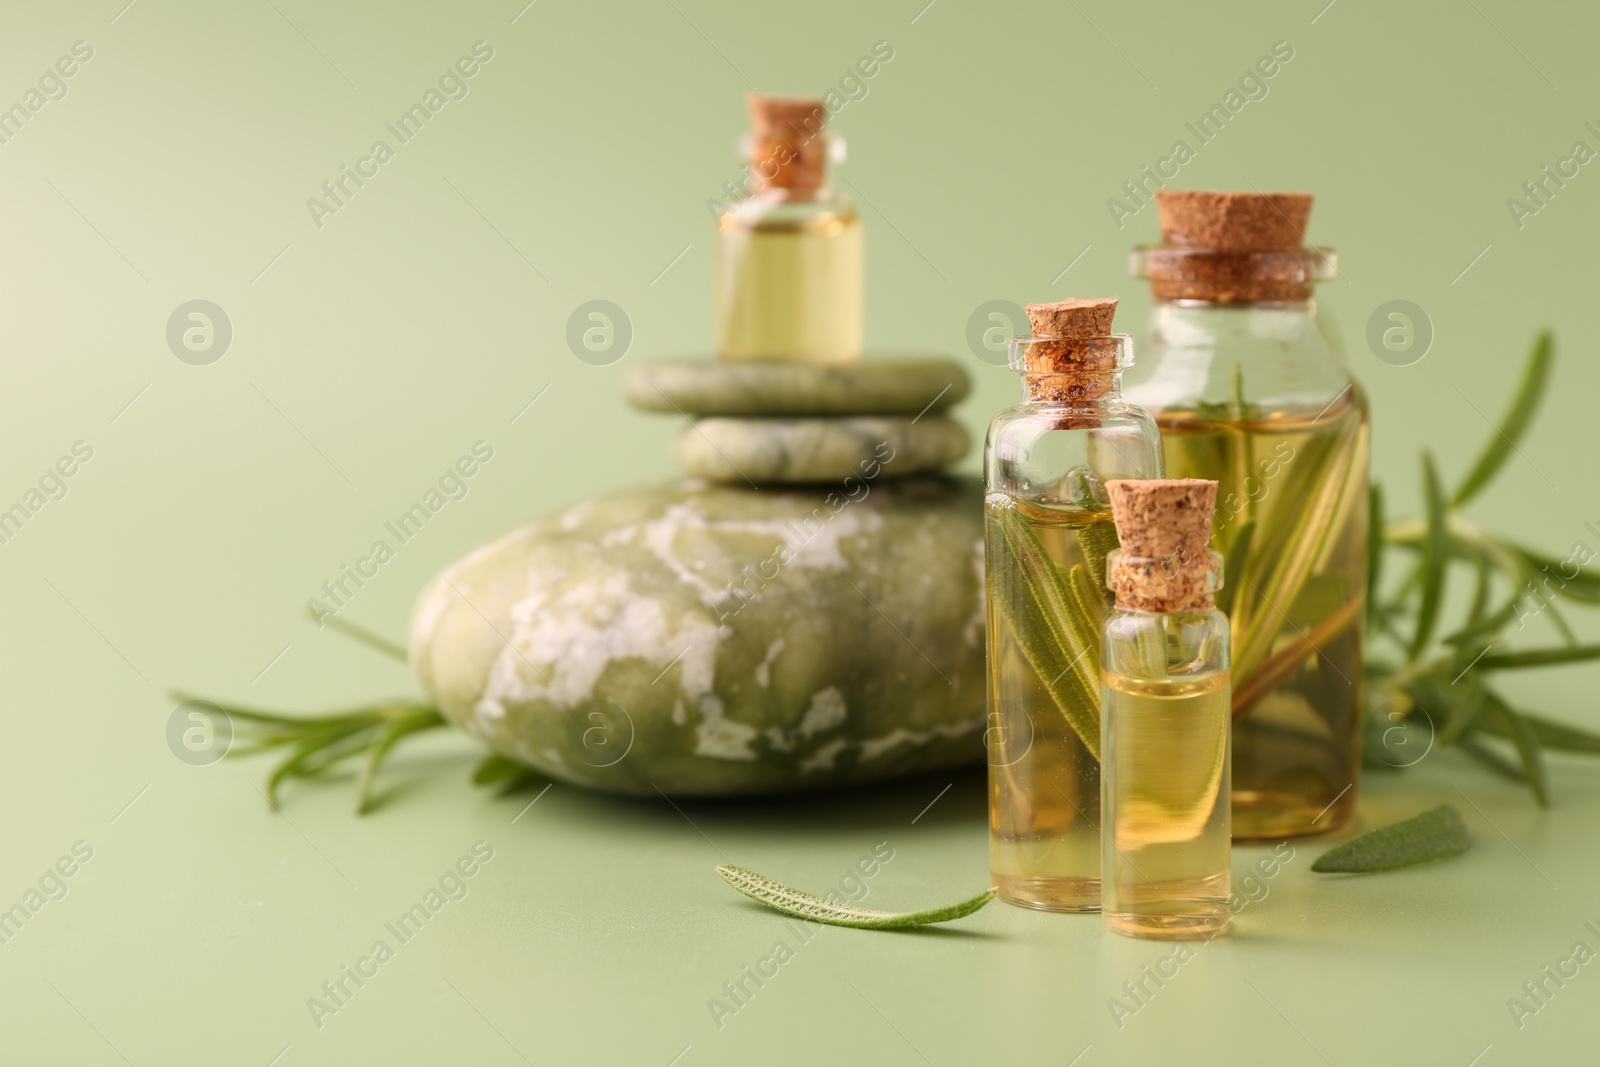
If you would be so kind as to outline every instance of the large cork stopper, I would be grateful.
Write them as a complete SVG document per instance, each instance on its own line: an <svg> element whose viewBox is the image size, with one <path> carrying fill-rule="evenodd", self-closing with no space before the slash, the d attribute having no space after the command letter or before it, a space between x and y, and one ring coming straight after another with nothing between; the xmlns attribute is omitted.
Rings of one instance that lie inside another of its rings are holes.
<svg viewBox="0 0 1600 1067"><path fill-rule="evenodd" d="M1297 193L1257 193L1174 190L1161 189L1156 192L1159 219L1164 239L1168 244L1225 251L1279 251L1302 247L1312 202L1312 195Z"/></svg>
<svg viewBox="0 0 1600 1067"><path fill-rule="evenodd" d="M747 102L751 123L748 160L756 187L802 189L819 188L825 184L827 148L822 130L828 114L823 98L748 93Z"/></svg>
<svg viewBox="0 0 1600 1067"><path fill-rule="evenodd" d="M1026 310L1034 338L1024 348L1023 367L1029 397L1038 400L1070 401L1098 399L1108 394L1112 388L1121 345L1110 336L1118 298L1071 298L1053 303L1027 305Z"/></svg>
<svg viewBox="0 0 1600 1067"><path fill-rule="evenodd" d="M1175 190L1163 189L1155 193L1164 246L1142 251L1144 274L1151 280L1153 295L1167 301L1192 300L1226 304L1305 301L1311 297L1311 282L1330 275L1332 258L1323 250L1305 248L1304 237L1313 200L1310 194Z"/></svg>
<svg viewBox="0 0 1600 1067"><path fill-rule="evenodd" d="M1211 533L1218 482L1199 479L1167 479L1133 480L1118 479L1105 482L1121 547L1108 563L1108 582L1121 608L1164 613L1208 610L1213 607Z"/></svg>

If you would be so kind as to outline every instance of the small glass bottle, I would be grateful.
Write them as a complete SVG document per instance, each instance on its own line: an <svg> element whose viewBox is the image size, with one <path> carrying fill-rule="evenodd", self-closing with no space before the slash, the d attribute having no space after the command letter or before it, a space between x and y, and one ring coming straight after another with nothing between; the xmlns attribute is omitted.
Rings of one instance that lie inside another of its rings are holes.
<svg viewBox="0 0 1600 1067"><path fill-rule="evenodd" d="M1217 482L1193 479L1110 481L1106 484L1121 546L1107 557L1107 582L1115 594L1115 607L1104 626L1102 719L1103 919L1110 930L1128 936L1170 940L1214 937L1228 925L1231 885L1229 628L1212 597L1222 584L1222 556L1209 547Z"/></svg>
<svg viewBox="0 0 1600 1067"><path fill-rule="evenodd" d="M1165 244L1136 250L1133 269L1151 281L1153 304L1138 372L1130 377L1128 396L1151 410L1161 427L1169 475L1219 481L1213 546L1226 557L1230 585L1218 598L1233 634L1233 830L1239 840L1271 839L1337 830L1354 814L1360 765L1363 667L1362 640L1368 545L1368 412L1366 396L1318 327L1311 285L1336 275L1333 251L1302 244L1312 200L1308 195L1160 190L1156 195Z"/></svg>
<svg viewBox="0 0 1600 1067"><path fill-rule="evenodd" d="M1116 301L1110 298L1028 306L1034 336L1010 342L1011 365L1023 375L1024 401L996 416L989 430L985 455L989 806L992 877L1003 899L1022 906L1055 911L1097 911L1100 901L1100 631L1111 604L1105 584L1105 556L1117 544L1103 482L1107 479L1159 477L1162 468L1159 433L1149 414L1120 398L1120 373L1133 361L1130 338L1110 332Z"/></svg>
<svg viewBox="0 0 1600 1067"><path fill-rule="evenodd" d="M828 185L827 164L844 160L844 141L822 131L827 112L823 100L751 93L747 98L753 129L743 143L750 170L749 192L717 210L714 277L714 316L717 350L722 359L753 361L776 360L824 364L852 363L860 358L863 329L863 241L860 220L849 200Z"/></svg>

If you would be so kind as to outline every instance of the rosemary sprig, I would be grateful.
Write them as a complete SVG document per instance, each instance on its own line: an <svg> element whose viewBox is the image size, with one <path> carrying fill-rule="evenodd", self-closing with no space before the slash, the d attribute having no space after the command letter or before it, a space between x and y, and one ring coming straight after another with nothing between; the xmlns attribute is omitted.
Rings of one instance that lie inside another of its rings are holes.
<svg viewBox="0 0 1600 1067"><path fill-rule="evenodd" d="M277 809L282 785L289 780L318 778L363 756L356 810L361 815L375 807L376 779L383 762L397 744L409 736L447 725L443 717L433 707L408 701L394 701L312 716L291 716L175 694L179 700L186 699L227 716L233 724L235 737L247 740L246 745L229 749L228 758L238 758L281 747L289 752L269 774L266 791L269 803Z"/></svg>
<svg viewBox="0 0 1600 1067"><path fill-rule="evenodd" d="M742 894L784 914L824 924L865 929L899 929L949 921L967 916L982 908L997 895L998 889L994 887L976 896L951 905L910 912L883 912L832 901L788 886L753 871L732 865L719 865L715 870L725 881Z"/></svg>
<svg viewBox="0 0 1600 1067"><path fill-rule="evenodd" d="M1600 605L1600 570L1584 567L1576 558L1558 559L1481 528L1461 514L1504 468L1528 430L1550 379L1554 341L1544 332L1535 341L1516 392L1494 433L1453 493L1448 493L1430 455L1423 453L1424 515L1420 518L1382 521L1380 493L1374 492L1375 527L1383 535L1374 541L1370 617L1368 762L1383 766L1383 740L1398 723L1427 721L1434 744L1457 748L1495 772L1525 782L1540 807L1549 804L1549 783L1543 756L1545 748L1600 755L1600 734L1536 716L1516 707L1491 684L1497 672L1600 660L1600 645L1579 645L1556 604ZM1512 633L1534 615L1546 615L1566 643L1552 647L1509 650ZM1452 576L1464 570L1474 592L1458 626L1437 639ZM1386 552L1410 557L1411 568L1386 598L1377 588ZM1377 646L1385 640L1394 656L1385 660Z"/></svg>

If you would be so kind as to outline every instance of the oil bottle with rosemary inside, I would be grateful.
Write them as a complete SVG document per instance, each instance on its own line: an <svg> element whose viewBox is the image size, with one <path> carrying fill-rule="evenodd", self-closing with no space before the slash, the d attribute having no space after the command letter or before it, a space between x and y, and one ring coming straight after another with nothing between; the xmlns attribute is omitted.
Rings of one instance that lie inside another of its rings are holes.
<svg viewBox="0 0 1600 1067"><path fill-rule="evenodd" d="M988 434L985 458L990 853L992 876L1004 900L1027 907L1061 911L1095 911L1100 906L1100 631L1111 604L1105 581L1105 557L1117 544L1104 484L1107 479L1158 477L1162 471L1159 432L1149 414L1120 398L1120 377L1132 358L1131 340L1111 331L1115 298L1028 306L1032 337L1010 342L1010 365L1022 375L1024 400L995 417Z"/></svg>
<svg viewBox="0 0 1600 1067"><path fill-rule="evenodd" d="M1362 629L1368 553L1368 412L1365 394L1318 326L1311 286L1336 274L1333 251L1303 245L1311 204L1309 195L1161 190L1156 193L1164 244L1135 251L1134 269L1151 282L1153 302L1138 375L1130 377L1128 396L1152 410L1161 428L1169 475L1219 481L1213 545L1224 557L1229 580L1217 601L1230 620L1233 646L1233 832L1236 840L1279 838L1338 829L1356 810L1362 717Z"/></svg>

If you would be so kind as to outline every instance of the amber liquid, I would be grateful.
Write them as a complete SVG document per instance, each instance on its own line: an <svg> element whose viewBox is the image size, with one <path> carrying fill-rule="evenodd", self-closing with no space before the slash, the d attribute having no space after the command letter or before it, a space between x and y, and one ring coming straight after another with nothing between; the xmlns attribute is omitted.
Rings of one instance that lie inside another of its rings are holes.
<svg viewBox="0 0 1600 1067"><path fill-rule="evenodd" d="M1220 481L1213 545L1226 559L1225 589L1217 603L1228 611L1232 636L1233 742L1232 828L1235 840L1271 839L1328 831L1344 826L1355 810L1362 717L1362 610L1367 570L1368 432L1365 401L1354 387L1321 413L1233 422L1170 411L1159 416L1169 477L1205 477ZM1235 551L1246 529L1251 529L1243 554Z"/></svg>
<svg viewBox="0 0 1600 1067"><path fill-rule="evenodd" d="M849 363L860 357L863 327L863 240L859 217L853 211L823 212L803 220L781 219L760 220L750 225L734 214L719 219L715 289L715 318L719 356L731 360L788 360L826 364Z"/></svg>
<svg viewBox="0 0 1600 1067"><path fill-rule="evenodd" d="M1016 629L1025 603L1035 596L1023 569L1007 546L1001 523L1021 520L1060 575L1069 577L1076 566L1099 577L1103 597L1104 551L1117 543L1108 511L1087 511L1019 501L993 493L986 505L988 608L988 745L991 872L1003 899L1022 906L1053 911L1097 911L1100 905L1100 764L1064 711L1055 693L1037 669ZM1094 635L1095 649L1075 670L1091 667L1091 678L1098 675L1098 640L1107 606L1104 601L1078 613L1085 629ZM1099 696L1097 684L1086 689L1074 680L1075 710L1092 721L1098 740Z"/></svg>
<svg viewBox="0 0 1600 1067"><path fill-rule="evenodd" d="M1103 867L1103 915L1110 930L1130 936L1159 939L1211 937L1227 926L1231 875L1228 733L1231 713L1227 673L1176 679L1135 679L1107 672L1104 676L1104 824L1107 836Z"/></svg>

